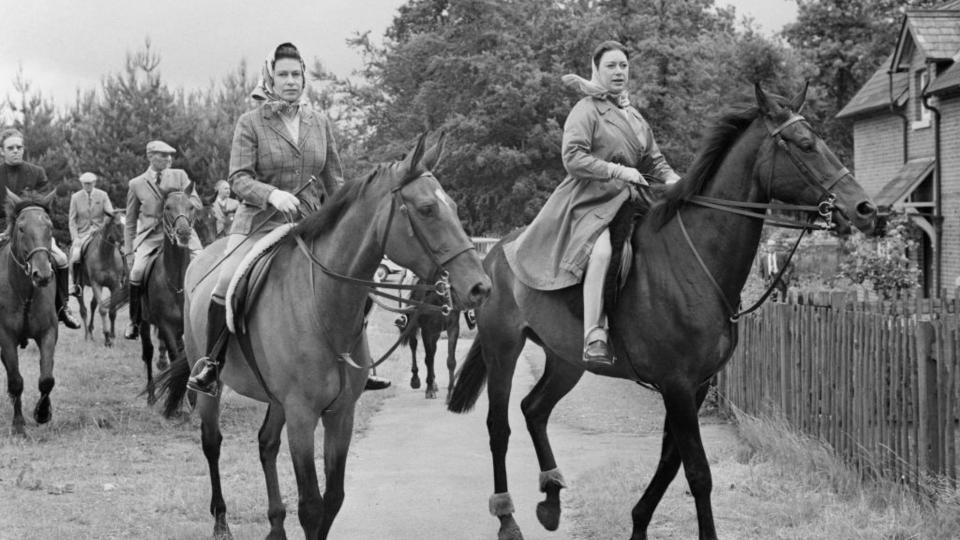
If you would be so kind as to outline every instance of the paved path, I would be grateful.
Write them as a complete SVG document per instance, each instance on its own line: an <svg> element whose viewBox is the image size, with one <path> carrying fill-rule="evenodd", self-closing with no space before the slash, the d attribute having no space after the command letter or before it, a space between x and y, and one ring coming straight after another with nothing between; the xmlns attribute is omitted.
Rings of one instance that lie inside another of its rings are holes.
<svg viewBox="0 0 960 540"><path fill-rule="evenodd" d="M485 391L473 412L460 416L446 411L443 400L425 400L422 390L409 389L408 350L399 354L403 361L390 361L380 373L390 376L397 388L395 396L386 400L363 436L353 442L348 463L346 500L331 532L331 537L350 539L495 539L498 522L486 509L492 489L492 476L485 417L487 408ZM556 418L550 425L551 439L562 471L572 489L578 476L615 459L644 457L655 464L659 456L663 413L658 396L627 382L587 375L581 383L558 407ZM507 461L511 492L517 510L516 517L527 540L574 538L567 507L558 532L546 532L535 519L535 504L543 498L538 489L538 466L518 403L535 381L534 375L542 364L542 353L534 346L527 346L515 376L510 418L513 433ZM584 428L594 425L590 415L604 414L581 404L595 403L600 395L619 400L620 409L615 414L637 419L621 433ZM622 411L624 393L637 397L632 411ZM460 340L458 359L463 359L472 340ZM438 376L441 387L447 383L445 368ZM371 325L371 340L378 342L377 327ZM567 489L560 493L565 505L570 498Z"/></svg>

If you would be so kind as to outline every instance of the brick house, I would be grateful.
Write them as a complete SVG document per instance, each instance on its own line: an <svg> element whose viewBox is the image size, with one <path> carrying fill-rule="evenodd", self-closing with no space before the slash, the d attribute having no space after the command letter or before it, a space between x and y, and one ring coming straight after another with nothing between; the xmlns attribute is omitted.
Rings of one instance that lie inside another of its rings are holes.
<svg viewBox="0 0 960 540"><path fill-rule="evenodd" d="M835 118L853 121L855 175L881 209L906 212L923 232L920 251L913 255L921 267L925 292L932 297L941 288L953 288L960 278L960 0L953 0L929 9L907 9L896 46L887 59Z"/></svg>

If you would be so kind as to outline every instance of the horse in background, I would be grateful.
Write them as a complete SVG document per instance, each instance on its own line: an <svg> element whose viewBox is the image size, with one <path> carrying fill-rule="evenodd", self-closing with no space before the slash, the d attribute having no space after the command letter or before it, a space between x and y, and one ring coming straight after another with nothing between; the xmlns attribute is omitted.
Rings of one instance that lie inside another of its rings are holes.
<svg viewBox="0 0 960 540"><path fill-rule="evenodd" d="M121 289L126 288L128 271L123 253L123 232L126 214L122 211L115 211L107 220L102 228L93 232L83 248L74 275L77 288L75 295L78 301L80 314L84 322L84 339L93 340L95 314L99 311L102 323L105 347L112 347L115 336L115 322L118 306L112 301ZM83 295L84 287L91 287L92 293L89 308L89 318ZM104 290L109 291L109 297L104 298Z"/></svg>
<svg viewBox="0 0 960 540"><path fill-rule="evenodd" d="M781 250L774 240L767 243L766 249L761 251L758 257L758 270L765 289L773 286L775 294L770 297L781 302L786 301L788 289L796 276L796 269L795 262L789 257L789 250ZM773 283L781 269L784 269L778 281Z"/></svg>
<svg viewBox="0 0 960 540"><path fill-rule="evenodd" d="M448 375L447 396L452 389L455 378L456 363L456 349L460 333L459 319L461 311L453 308L448 315L432 311L414 312L412 316L400 315L395 322L404 337L402 344L408 346L411 352L411 374L410 387L417 390L422 386L417 361L417 334L419 333L424 349L424 362L427 372L425 392L425 399L436 399L438 395L434 362L441 334L445 331L447 336L447 363ZM444 304L444 297L434 290L418 290L409 295L412 300L440 307Z"/></svg>
<svg viewBox="0 0 960 540"><path fill-rule="evenodd" d="M208 204L204 204L202 208L197 210L194 227L201 243L205 247L224 235L217 235L216 228L216 218L212 210L212 205Z"/></svg>
<svg viewBox="0 0 960 540"><path fill-rule="evenodd" d="M58 338L58 320L54 304L55 287L53 258L50 250L53 226L49 213L49 206L55 196L55 191L39 199L22 199L7 189L5 211L8 220L7 237L0 251L0 323L0 354L7 376L7 392L13 403L13 432L18 435L25 435L25 423L22 412L23 379L20 373L18 347L23 349L31 338L36 344L40 354L39 396L33 415L37 424L44 424L52 418L52 408L49 396L55 384L53 373L55 348Z"/></svg>
<svg viewBox="0 0 960 540"><path fill-rule="evenodd" d="M806 90L790 102L769 96L756 84L756 106L724 115L703 137L703 145L686 176L657 195L659 200L635 229L629 241L633 249L632 264L616 303L606 308L615 363L607 368L590 368L596 374L632 380L660 391L666 411L660 459L650 483L632 510L632 540L645 539L653 513L682 465L695 504L700 540L717 539L711 501L712 479L697 417L712 378L732 356L738 337L736 324L743 285L751 273L766 216L759 212L744 215L743 206L768 207L773 200L826 212L844 232L851 223L867 233L874 228L878 211L860 185L798 112L802 107ZM556 531L561 516L560 490L566 486L550 443L547 426L552 409L583 377L582 286L544 292L529 287L516 277L503 247L519 235L516 231L505 238L484 258L484 267L493 282L491 295L478 311L478 334L460 370L447 407L455 413L471 410L485 384L489 401L486 422L489 433L494 489L487 506L500 521L499 540L522 539L509 489L506 459L511 430L508 415L513 376L527 338L545 349L544 373L520 404L539 464L539 488L545 495L535 512L543 528Z"/></svg>

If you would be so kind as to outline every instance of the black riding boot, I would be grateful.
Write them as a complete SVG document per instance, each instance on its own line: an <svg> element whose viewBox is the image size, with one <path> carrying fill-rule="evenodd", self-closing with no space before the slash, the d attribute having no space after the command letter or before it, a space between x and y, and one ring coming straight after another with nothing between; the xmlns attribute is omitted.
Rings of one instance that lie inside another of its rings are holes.
<svg viewBox="0 0 960 540"><path fill-rule="evenodd" d="M79 329L81 326L80 322L74 317L70 310L68 305L69 293L69 270L66 268L55 268L55 275L56 286L55 299L55 305L59 321L63 323L67 328L74 329Z"/></svg>
<svg viewBox="0 0 960 540"><path fill-rule="evenodd" d="M141 320L141 285L129 284L129 310L130 324L124 334L125 339L134 340L138 339Z"/></svg>
<svg viewBox="0 0 960 540"><path fill-rule="evenodd" d="M223 363L226 341L226 311L224 305L211 300L208 310L207 329L207 356L199 359L194 366L193 371L187 383L189 389L216 397L219 391L218 374Z"/></svg>

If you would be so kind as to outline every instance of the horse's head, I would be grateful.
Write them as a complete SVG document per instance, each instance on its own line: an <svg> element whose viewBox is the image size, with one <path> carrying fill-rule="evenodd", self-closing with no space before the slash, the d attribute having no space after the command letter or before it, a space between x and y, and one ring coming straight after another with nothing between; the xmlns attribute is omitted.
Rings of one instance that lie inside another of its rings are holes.
<svg viewBox="0 0 960 540"><path fill-rule="evenodd" d="M386 238L384 251L391 260L411 270L423 280L436 280L448 273L454 302L463 310L477 306L490 292L490 280L484 272L473 243L463 230L457 214L457 205L445 192L436 177L430 172L438 164L443 147L444 137L442 133L435 145L425 150L426 133L419 138L414 150L399 164L385 169L393 176L388 179L391 191L390 211L385 204L380 215L388 220L378 229L386 231L379 238Z"/></svg>
<svg viewBox="0 0 960 540"><path fill-rule="evenodd" d="M851 223L866 234L872 232L876 223L877 209L866 193L823 140L799 113L805 100L806 87L789 103L781 104L766 94L760 85L756 83L755 92L760 114L760 120L764 122L774 144L762 146L756 164L755 175L770 198L793 204L818 205L822 216L834 218L838 232L847 232Z"/></svg>
<svg viewBox="0 0 960 540"><path fill-rule="evenodd" d="M194 186L192 181L182 190L173 190L164 192L164 199L162 223L165 234L172 242L181 247L187 248L191 238L197 210L191 198Z"/></svg>
<svg viewBox="0 0 960 540"><path fill-rule="evenodd" d="M6 215L14 217L7 230L11 241L10 247L11 255L16 263L30 279L35 286L42 287L50 281L53 275L53 261L51 251L53 226L47 210L55 195L55 190L40 199L22 199L7 189Z"/></svg>
<svg viewBox="0 0 960 540"><path fill-rule="evenodd" d="M113 245L122 245L125 223L125 212L121 210L117 210L107 215L108 219L104 222L103 239Z"/></svg>

